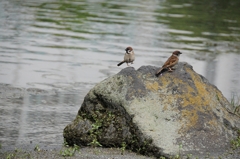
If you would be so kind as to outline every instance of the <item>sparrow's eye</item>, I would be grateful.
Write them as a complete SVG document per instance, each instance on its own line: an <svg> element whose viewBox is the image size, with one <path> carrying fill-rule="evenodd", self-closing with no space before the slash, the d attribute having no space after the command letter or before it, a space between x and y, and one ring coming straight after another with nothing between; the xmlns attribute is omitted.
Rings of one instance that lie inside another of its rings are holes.
<svg viewBox="0 0 240 159"><path fill-rule="evenodd" d="M133 51L131 47L128 47L125 49L126 53L131 53Z"/></svg>

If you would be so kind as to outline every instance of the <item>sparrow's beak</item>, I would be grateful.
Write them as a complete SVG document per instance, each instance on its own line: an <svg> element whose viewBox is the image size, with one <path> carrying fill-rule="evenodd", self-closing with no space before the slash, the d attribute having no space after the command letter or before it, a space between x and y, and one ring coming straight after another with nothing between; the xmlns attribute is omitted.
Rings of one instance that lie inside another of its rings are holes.
<svg viewBox="0 0 240 159"><path fill-rule="evenodd" d="M182 54L180 51L179 54Z"/></svg>

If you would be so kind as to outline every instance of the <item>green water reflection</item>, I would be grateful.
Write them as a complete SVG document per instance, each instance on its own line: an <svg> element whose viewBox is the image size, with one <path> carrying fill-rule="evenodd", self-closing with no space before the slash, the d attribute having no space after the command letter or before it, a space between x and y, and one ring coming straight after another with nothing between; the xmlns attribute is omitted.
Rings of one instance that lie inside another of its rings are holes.
<svg viewBox="0 0 240 159"><path fill-rule="evenodd" d="M154 2L156 1L140 2L135 0L122 2L114 1L80 1L72 0L70 1L61 1L45 2L38 5L29 6L36 8L36 21L56 24L53 26L44 26L45 28L49 28L58 26L58 30L62 30L80 34L75 35L71 34L52 33L53 35L85 40L93 38L97 41L101 41L102 36L107 35L115 36L116 39L128 36L141 36L141 33L132 34L133 30L129 30L127 27L133 22L140 23L152 23L155 25L153 31L158 26L164 25L168 27L163 30L164 34L159 34L159 36L166 36L171 37L170 42L189 44L194 43L204 43L202 50L206 52L206 46L216 45L217 42L234 42L229 46L239 50L238 44L240 35L240 1L236 0L232 0L228 1L224 0L205 0L201 1L183 0L173 0ZM151 15L152 17L156 17L156 20L150 20L148 15ZM158 38L154 38L152 43L157 43L159 39ZM35 24L32 26L42 28L42 25ZM191 49L184 45L184 49ZM92 35L95 37L90 37L87 35ZM151 7L150 12L147 8ZM232 51L232 49L225 49L227 50ZM122 27L126 29L118 29Z"/></svg>
<svg viewBox="0 0 240 159"><path fill-rule="evenodd" d="M212 40L223 41L239 41L240 33L240 1L236 0L228 0L230 1L222 0L204 0L200 1L194 0L196 1L190 0L169 0L165 2L165 8L157 11L159 13L166 13L166 16L156 16L160 19L168 20L168 27L178 30L185 30L193 33L187 36L198 37L202 37L207 38ZM182 16L176 16L180 14Z"/></svg>

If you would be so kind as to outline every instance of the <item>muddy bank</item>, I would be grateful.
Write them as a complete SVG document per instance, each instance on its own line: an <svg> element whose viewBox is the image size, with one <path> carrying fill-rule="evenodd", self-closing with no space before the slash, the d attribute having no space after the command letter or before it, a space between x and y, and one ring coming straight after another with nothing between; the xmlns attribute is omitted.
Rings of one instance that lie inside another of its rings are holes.
<svg viewBox="0 0 240 159"><path fill-rule="evenodd" d="M45 158L52 159L57 158L61 158L78 159L80 158L85 159L153 159L153 158L140 155L137 154L130 151L113 148L80 148L78 151L77 149L72 157L70 153L65 147L49 149L41 149L41 147L36 147L32 149L23 149L19 147L14 150L2 152L2 150L0 153L1 159L6 159L7 157L11 157L11 159L26 158L40 159ZM66 156L63 155L68 155Z"/></svg>

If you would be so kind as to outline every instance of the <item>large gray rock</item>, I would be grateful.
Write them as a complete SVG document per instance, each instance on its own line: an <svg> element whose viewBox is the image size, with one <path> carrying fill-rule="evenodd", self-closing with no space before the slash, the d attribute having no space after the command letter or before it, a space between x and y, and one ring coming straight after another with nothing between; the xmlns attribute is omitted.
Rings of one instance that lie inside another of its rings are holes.
<svg viewBox="0 0 240 159"><path fill-rule="evenodd" d="M158 68L151 66L143 66L137 70L132 67L125 68L117 74L99 83L87 94L75 120L64 129L64 137L69 144L75 144L83 146L91 145L95 146L100 145L107 147L125 147L132 150L146 155L161 156L169 157L179 155L183 158L189 155L202 158L206 156L221 156L230 146L230 140L236 137L235 129L239 127L238 117L231 113L233 110L229 103L219 90L208 82L204 77L193 71L192 67L186 63L179 63L173 72L165 72L157 78L154 74Z"/></svg>

